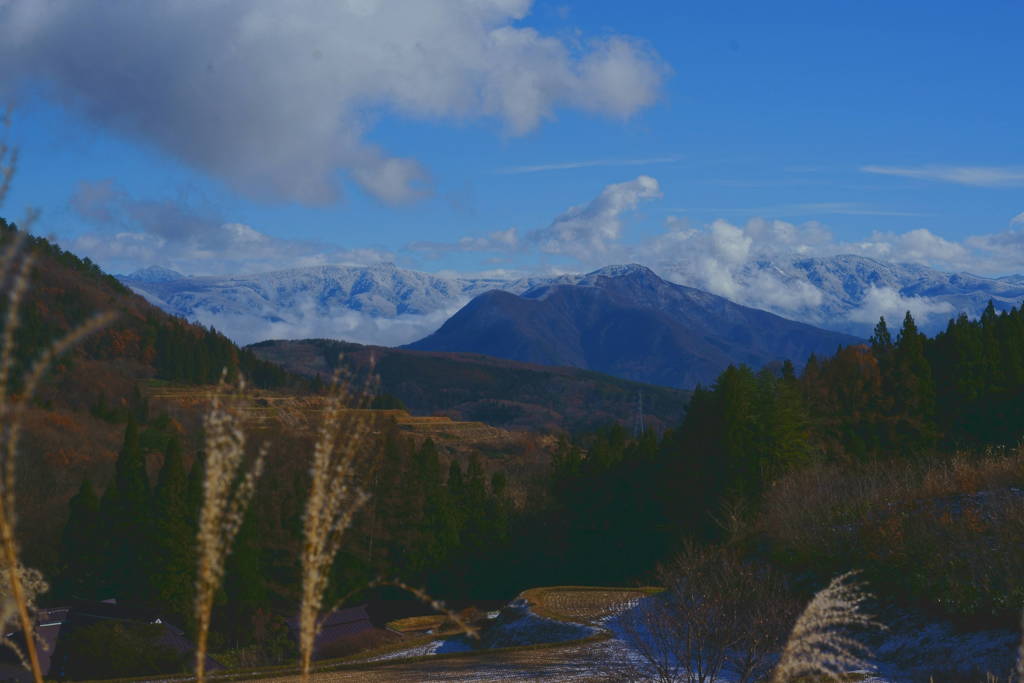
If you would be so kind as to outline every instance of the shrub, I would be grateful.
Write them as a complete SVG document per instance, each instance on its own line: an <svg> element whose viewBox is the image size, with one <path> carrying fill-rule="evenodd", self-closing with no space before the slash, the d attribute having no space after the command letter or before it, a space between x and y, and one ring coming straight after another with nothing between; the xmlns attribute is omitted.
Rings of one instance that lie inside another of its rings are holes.
<svg viewBox="0 0 1024 683"><path fill-rule="evenodd" d="M143 624L127 622L105 621L91 625L76 628L67 639L66 662L66 675L74 680L131 677L182 672L186 670L186 655L178 652L161 641L166 627L159 624Z"/></svg>
<svg viewBox="0 0 1024 683"><path fill-rule="evenodd" d="M1024 597L1024 557L1019 550L1024 542L1024 497L1018 489L1024 485L1024 447L1008 451L994 450L972 457L964 453L950 458L856 466L821 465L787 475L767 491L756 526L776 559L791 567L825 576L860 567L877 590L905 602L923 602L955 616L1013 619Z"/></svg>
<svg viewBox="0 0 1024 683"><path fill-rule="evenodd" d="M800 604L781 576L769 567L743 560L733 548L690 546L659 570L659 577L666 589L663 593L645 600L619 617L617 625L623 637L641 656L639 660L623 663L627 675L644 680L711 682L716 679L726 665L736 673L741 683L763 679L769 672L776 653L780 651L800 609Z"/></svg>

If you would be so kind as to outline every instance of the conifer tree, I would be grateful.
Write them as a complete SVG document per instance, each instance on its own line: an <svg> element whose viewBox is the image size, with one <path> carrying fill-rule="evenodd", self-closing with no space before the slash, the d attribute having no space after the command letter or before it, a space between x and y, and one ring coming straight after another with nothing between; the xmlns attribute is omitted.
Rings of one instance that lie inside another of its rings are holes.
<svg viewBox="0 0 1024 683"><path fill-rule="evenodd" d="M124 442L116 463L114 480L105 493L101 507L105 527L109 534L107 573L111 581L114 594L122 599L133 601L146 599L146 559L151 549L148 545L148 531L151 518L149 482L139 441L138 426L132 416L126 426Z"/></svg>
<svg viewBox="0 0 1024 683"><path fill-rule="evenodd" d="M778 378L764 372L760 378L762 399L761 406L764 443L767 453L761 471L774 475L807 464L811 456L809 444L809 418L792 364L787 360L783 367L782 376Z"/></svg>
<svg viewBox="0 0 1024 683"><path fill-rule="evenodd" d="M450 462L447 483L447 487L451 496L457 500L461 500L464 493L465 483L461 466L457 460L453 458Z"/></svg>
<svg viewBox="0 0 1024 683"><path fill-rule="evenodd" d="M225 565L225 583L223 589L226 596L232 625L236 628L230 628L237 641L248 642L249 636L245 633L257 608L266 602L267 589L263 574L256 520L254 510L250 508L236 537Z"/></svg>
<svg viewBox="0 0 1024 683"><path fill-rule="evenodd" d="M904 322L895 344L893 364L893 397L897 412L903 416L903 427L897 427L896 445L914 452L931 446L935 439L935 391L931 368L924 352L925 336L919 332L911 313L907 311Z"/></svg>
<svg viewBox="0 0 1024 683"><path fill-rule="evenodd" d="M189 480L185 470L179 440L173 436L168 442L154 498L154 514L151 533L154 547L151 556L150 577L153 597L157 603L179 618L191 614L195 576L195 527L190 517L189 502Z"/></svg>
<svg viewBox="0 0 1024 683"><path fill-rule="evenodd" d="M883 315L879 320L874 329L874 333L870 339L871 347L878 359L887 358L893 348L893 342L884 317Z"/></svg>
<svg viewBox="0 0 1024 683"><path fill-rule="evenodd" d="M100 505L90 480L85 477L78 492L69 502L69 515L61 539L58 590L67 597L82 599L105 599L104 590L103 561L104 547L100 533Z"/></svg>

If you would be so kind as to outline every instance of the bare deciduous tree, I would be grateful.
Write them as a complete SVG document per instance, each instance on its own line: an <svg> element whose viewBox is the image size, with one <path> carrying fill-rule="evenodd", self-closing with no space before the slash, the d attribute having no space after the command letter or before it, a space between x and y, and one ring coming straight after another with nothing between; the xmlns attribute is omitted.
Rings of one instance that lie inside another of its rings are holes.
<svg viewBox="0 0 1024 683"><path fill-rule="evenodd" d="M799 611L799 604L780 576L769 568L744 561L733 549L719 547L703 548L689 545L681 554L660 568L659 576L666 590L662 593L644 600L618 618L617 625L625 641L634 652L619 668L629 676L640 679L705 683L713 682L727 667L743 683L759 680L767 675Z"/></svg>

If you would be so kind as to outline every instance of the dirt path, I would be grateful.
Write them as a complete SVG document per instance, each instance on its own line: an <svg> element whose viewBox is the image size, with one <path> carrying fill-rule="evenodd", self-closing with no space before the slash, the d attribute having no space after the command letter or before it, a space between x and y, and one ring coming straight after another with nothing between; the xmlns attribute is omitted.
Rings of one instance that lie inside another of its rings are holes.
<svg viewBox="0 0 1024 683"><path fill-rule="evenodd" d="M590 641L584 644L569 644L546 648L475 653L456 657L430 657L411 662L378 663L315 674L310 678L318 683L360 681L388 681L415 683L421 681L444 681L455 683L474 681L529 681L546 680L569 681L615 681L615 676L594 675L594 658L602 644ZM278 682L302 681L300 676L259 680Z"/></svg>

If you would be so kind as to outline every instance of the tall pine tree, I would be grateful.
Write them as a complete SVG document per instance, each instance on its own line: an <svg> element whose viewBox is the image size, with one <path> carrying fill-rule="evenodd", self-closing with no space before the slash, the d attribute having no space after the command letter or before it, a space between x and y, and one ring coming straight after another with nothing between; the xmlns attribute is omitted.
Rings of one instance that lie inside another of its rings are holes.
<svg viewBox="0 0 1024 683"><path fill-rule="evenodd" d="M180 620L192 613L193 589L195 578L195 544L196 528L191 518L188 496L189 483L177 437L172 437L168 442L154 498L152 526L153 551L150 556L150 571L151 593L156 603Z"/></svg>
<svg viewBox="0 0 1024 683"><path fill-rule="evenodd" d="M146 561L151 549L148 542L151 516L149 483L144 460L139 441L138 427L133 416L126 426L124 442L116 463L114 480L104 494L101 510L105 528L108 534L107 571L113 593L122 600L143 601L147 599Z"/></svg>
<svg viewBox="0 0 1024 683"><path fill-rule="evenodd" d="M69 502L69 517L61 538L57 592L64 597L82 599L105 599L104 554L104 548L100 534L100 504L90 481L87 476L82 482L79 491Z"/></svg>

